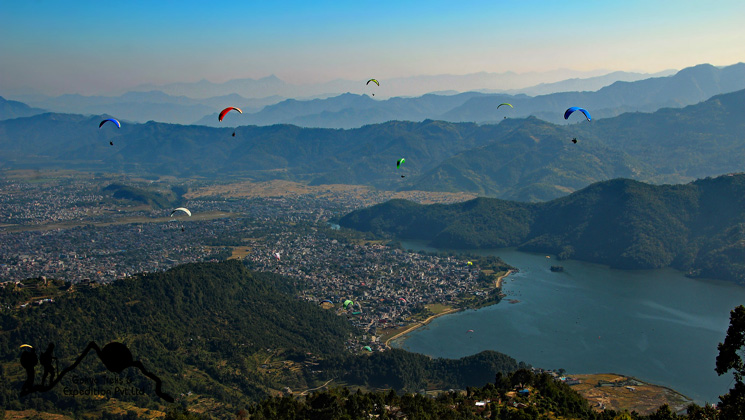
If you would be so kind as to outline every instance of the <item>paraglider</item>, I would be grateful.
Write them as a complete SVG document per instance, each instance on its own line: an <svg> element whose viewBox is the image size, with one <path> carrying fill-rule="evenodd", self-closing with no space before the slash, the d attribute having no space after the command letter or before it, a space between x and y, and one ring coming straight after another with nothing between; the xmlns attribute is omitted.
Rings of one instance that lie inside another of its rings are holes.
<svg viewBox="0 0 745 420"><path fill-rule="evenodd" d="M367 81L366 85L369 85L370 82L374 82L378 87L380 86L379 82L375 79L371 79ZM374 93L371 95L374 96Z"/></svg>
<svg viewBox="0 0 745 420"><path fill-rule="evenodd" d="M232 110L236 110L238 112L242 114L242 112L239 108L235 107L228 107L221 111L218 118L220 122L222 121L226 114Z"/></svg>
<svg viewBox="0 0 745 420"><path fill-rule="evenodd" d="M319 304L327 303L332 304L334 303L330 300L326 299L324 300L322 300Z"/></svg>
<svg viewBox="0 0 745 420"><path fill-rule="evenodd" d="M275 252L274 254L273 252L273 256L278 262L281 258L281 254L279 252Z"/></svg>
<svg viewBox="0 0 745 420"><path fill-rule="evenodd" d="M401 166L404 162L405 164L405 158L402 158L397 160L397 167L399 170ZM402 175L400 176L403 178L406 176Z"/></svg>
<svg viewBox="0 0 745 420"><path fill-rule="evenodd" d="M33 349L33 346L27 344L23 344L18 348L29 348Z"/></svg>
<svg viewBox="0 0 745 420"><path fill-rule="evenodd" d="M408 303L406 299L402 297L400 297L399 300L404 301L402 302Z"/></svg>
<svg viewBox="0 0 745 420"><path fill-rule="evenodd" d="M172 218L177 211L182 211L186 213L190 218L191 216L191 212L187 209L183 207L182 207L174 209L171 213L170 216ZM186 231L185 230L183 226L181 228L182 233L183 232Z"/></svg>
<svg viewBox="0 0 745 420"><path fill-rule="evenodd" d="M574 106L575 107L571 107L566 110L564 116L565 120L567 120L571 114L575 112L575 111L579 111L583 113L589 122L590 120L591 122L591 117L588 111L583 108L578 107Z"/></svg>
<svg viewBox="0 0 745 420"><path fill-rule="evenodd" d="M109 118L100 122L99 127L100 128L107 122L111 122L115 124L118 128L121 128L121 125L119 121L113 118Z"/></svg>
<svg viewBox="0 0 745 420"><path fill-rule="evenodd" d="M469 261L468 260L467 265L472 266L473 264L473 262Z"/></svg>
<svg viewBox="0 0 745 420"><path fill-rule="evenodd" d="M498 109L502 106L509 106L509 107L514 109L514 108L511 104L507 103L501 103L501 104L497 106L497 110ZM506 119L507 117L508 116L504 116L503 119Z"/></svg>
<svg viewBox="0 0 745 420"><path fill-rule="evenodd" d="M119 121L113 118L109 118L100 122L99 126L99 130L106 122L111 122L115 124L118 128L121 128L121 125ZM114 146L113 145L113 141L110 141L110 145Z"/></svg>
<svg viewBox="0 0 745 420"><path fill-rule="evenodd" d="M170 217L173 217L174 214L179 211L184 211L182 212L186 213L190 218L192 214L191 213L188 209L183 207L180 207L175 209L171 212Z"/></svg>
<svg viewBox="0 0 745 420"><path fill-rule="evenodd" d="M473 329L469 329L468 331L467 329L467 333L474 333L474 330Z"/></svg>
<svg viewBox="0 0 745 420"><path fill-rule="evenodd" d="M343 304L345 310L346 309L349 307L349 306L354 304L355 303L351 300L347 299L348 300L345 300Z"/></svg>
<svg viewBox="0 0 745 420"><path fill-rule="evenodd" d="M364 346L363 349L369 351L367 352L372 352L372 350L370 346Z"/></svg>

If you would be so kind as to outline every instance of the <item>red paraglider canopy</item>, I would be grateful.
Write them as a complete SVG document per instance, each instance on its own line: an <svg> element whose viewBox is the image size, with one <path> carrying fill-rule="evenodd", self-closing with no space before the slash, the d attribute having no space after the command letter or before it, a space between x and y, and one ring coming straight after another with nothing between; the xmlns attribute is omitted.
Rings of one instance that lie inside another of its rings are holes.
<svg viewBox="0 0 745 420"><path fill-rule="evenodd" d="M242 114L242 112L239 108L235 107L228 107L221 111L219 115L219 121L222 121L225 116L229 111L234 110L235 110Z"/></svg>

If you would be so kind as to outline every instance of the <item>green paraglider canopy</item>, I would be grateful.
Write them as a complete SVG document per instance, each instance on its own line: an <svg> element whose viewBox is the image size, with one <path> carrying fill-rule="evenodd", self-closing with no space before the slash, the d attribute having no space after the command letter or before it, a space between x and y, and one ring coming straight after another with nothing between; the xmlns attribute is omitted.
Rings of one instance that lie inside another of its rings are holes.
<svg viewBox="0 0 745 420"><path fill-rule="evenodd" d="M372 350L370 346L364 346L363 349L369 351L367 352L372 352Z"/></svg>
<svg viewBox="0 0 745 420"><path fill-rule="evenodd" d="M344 309L346 309L349 307L347 306L353 305L354 302L351 300L345 300L343 304L344 305Z"/></svg>

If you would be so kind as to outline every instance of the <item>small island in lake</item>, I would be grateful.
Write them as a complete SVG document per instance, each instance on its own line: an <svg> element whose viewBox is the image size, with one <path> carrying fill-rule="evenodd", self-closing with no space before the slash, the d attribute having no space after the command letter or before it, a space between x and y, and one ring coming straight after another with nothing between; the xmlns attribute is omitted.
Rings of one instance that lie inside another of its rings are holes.
<svg viewBox="0 0 745 420"><path fill-rule="evenodd" d="M564 271L564 267L562 266L551 266L550 269L553 272L562 272Z"/></svg>

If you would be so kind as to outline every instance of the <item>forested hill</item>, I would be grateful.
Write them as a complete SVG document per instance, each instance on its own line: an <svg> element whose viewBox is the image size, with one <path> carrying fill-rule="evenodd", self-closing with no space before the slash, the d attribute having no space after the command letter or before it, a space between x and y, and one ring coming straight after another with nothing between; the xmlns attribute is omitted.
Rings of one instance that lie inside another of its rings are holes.
<svg viewBox="0 0 745 420"><path fill-rule="evenodd" d="M87 288L77 285L50 303L3 312L0 349L5 377L0 383L5 402L19 404L18 393L25 374L17 363L20 344L27 343L43 350L52 342L61 367L69 366L92 340L102 347L109 342L118 341L128 346L136 360L141 360L145 367L163 380L163 391L175 397L192 391L225 407L268 396L269 390L288 386L267 375L258 374L257 367L269 354L265 349L282 349L290 354L336 354L344 349L345 338L354 331L346 319L294 298L292 284L275 275L248 272L238 261L183 265L167 271L118 281L106 286ZM101 407L88 405L92 402L63 395L63 387L75 387L69 376L56 388L40 396L31 395L19 402L34 407L34 399L46 410L58 412L61 408L89 412ZM18 291L6 286L0 290L2 307L17 308L28 289ZM101 375L105 370L95 356L90 354L74 373L79 376ZM126 372L141 389L149 390L145 397L158 404L165 403L153 394L153 383L132 368ZM305 384L302 375L288 380L291 387ZM39 287L31 292L34 297L46 293L46 289ZM137 397L138 406L144 406L143 397ZM5 409L22 409L22 405ZM132 397L118 395L126 400Z"/></svg>
<svg viewBox="0 0 745 420"><path fill-rule="evenodd" d="M414 189L474 192L481 195L521 201L537 201L560 197L596 182L616 178L627 178L656 183L682 183L705 177L740 171L745 167L745 89L736 92L715 96L706 101L680 109L668 108L652 113L628 113L612 118L594 120L561 127L530 117L506 130L505 122L497 126L504 129L487 145L458 153L410 179ZM578 139L577 145L570 142L574 138Z"/></svg>
<svg viewBox="0 0 745 420"><path fill-rule="evenodd" d="M93 351L51 391L18 398L26 374L19 364L20 344L30 344L41 353L50 342L55 344L54 355L59 358L59 370L70 366L92 340L102 349L107 343L118 341L125 344L136 359L163 381L163 391L196 410L210 409L212 413L230 413L288 387L301 390L321 385L330 379L344 379L348 385L369 386L389 386L399 391L412 391L435 384L450 388L484 385L497 373L518 369L516 360L500 353L488 352L458 360L435 359L399 350L373 356L352 354L347 349L347 339L359 334L346 318L312 303L298 301L295 280L274 274L249 271L237 260L218 263L199 263L183 265L164 272L141 275L96 287L66 284L60 281L31 279L18 288L12 283L0 289L0 408L15 410L34 408L57 413L91 413L101 411L118 400L141 407L162 407L163 401L153 393L153 382L134 369L125 370L123 375L133 380L136 387L146 391L144 395L113 394L115 400L74 397L64 393L65 388L78 389L72 377L102 377L106 370ZM20 306L45 296L53 296L53 302ZM462 376L476 370L482 375ZM273 365L267 369L260 367L267 362ZM37 366L37 382L42 373Z"/></svg>
<svg viewBox="0 0 745 420"><path fill-rule="evenodd" d="M0 121L0 166L7 168L73 168L86 170L119 171L133 174L251 178L256 180L287 179L315 184L361 184L387 190L412 190L466 192L524 201L547 200L568 194L594 182L622 177L649 182L687 182L696 178L737 171L745 166L745 154L743 146L745 90L714 97L704 102L681 109L663 109L651 114L631 113L607 119L568 125L555 125L533 117L523 119L507 118L494 126L426 120L422 122L391 121L350 130L314 129L286 125L237 127L233 136L233 129L156 123L134 124L123 122L121 129L106 125L99 129L100 117L45 113L31 117ZM406 158L401 168L396 168L396 160Z"/></svg>
<svg viewBox="0 0 745 420"><path fill-rule="evenodd" d="M50 342L55 343L55 355L60 358L60 366L68 366L92 340L101 347L112 341L122 342L164 381L164 389L175 395L192 390L201 390L213 398L221 397L228 403L241 399L230 388L238 389L249 399L268 395L267 390L274 387L271 380L255 373L256 363L251 356L268 348L280 348L299 353L335 354L344 347L345 340L354 330L345 319L294 298L291 284L274 275L248 272L237 260L220 263L187 264L161 273L144 275L93 288L76 285L50 303L3 312L0 339L0 356L5 363L17 360L20 345L26 343L43 350ZM28 289L18 291L8 286L0 289L2 307L17 308ZM2 382L3 393L14 394L7 401L15 401L21 384L20 377L9 374L21 369L5 367L5 373L11 380ZM103 371L101 364L89 362L88 371ZM44 295L45 289L37 286L31 296ZM146 377L142 384L145 389L152 388Z"/></svg>
<svg viewBox="0 0 745 420"><path fill-rule="evenodd" d="M626 179L618 179L596 183L570 195L547 202L530 204L485 198L449 205L421 205L401 200L395 200L350 213L341 219L340 224L345 227L403 238L428 240L432 246L447 248L475 248L518 247L523 250L558 254L560 258L570 258L606 264L625 269L656 268L669 266L689 272L693 276L716 278L745 283L745 174L735 174L699 180L685 185L652 185Z"/></svg>

